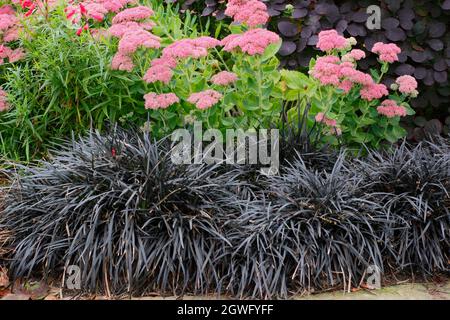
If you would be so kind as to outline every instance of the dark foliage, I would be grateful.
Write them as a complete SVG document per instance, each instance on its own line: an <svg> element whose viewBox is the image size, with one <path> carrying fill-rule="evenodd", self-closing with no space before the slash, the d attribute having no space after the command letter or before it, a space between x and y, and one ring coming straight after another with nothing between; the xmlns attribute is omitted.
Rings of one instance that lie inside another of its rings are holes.
<svg viewBox="0 0 450 320"><path fill-rule="evenodd" d="M385 231L384 238L391 256L397 266L402 269L407 268L420 271L425 274L430 274L434 271L450 271L448 262L450 257L450 155L449 144L442 139L435 142L424 142L414 147L408 146L405 142L392 153L370 152L367 159L357 160L357 169L367 182L368 187L363 191L374 195L373 201L383 205L391 224Z"/></svg>
<svg viewBox="0 0 450 320"><path fill-rule="evenodd" d="M221 220L225 219L223 211L216 204L216 198L233 182L216 175L213 167L200 165L176 165L172 163L167 145L163 142L153 143L147 134L115 130L109 135L94 134L76 141L57 152L50 162L44 161L33 167L17 167L20 177L6 194L6 207L0 218L0 229L14 230L13 252L9 268L13 277L29 276L35 271L47 276L61 275L62 269L74 264L81 268L82 287L90 292L99 289L116 293L142 293L154 290L179 294L187 290L194 293L206 293L209 287L218 288L220 279L218 259L229 244L223 235Z"/></svg>
<svg viewBox="0 0 450 320"><path fill-rule="evenodd" d="M61 277L69 264L81 267L82 288L86 291L105 291L114 294L144 294L150 292L177 294L189 293L196 294L213 293L255 298L278 298L305 291L326 289L334 286L348 289L359 285L365 279L367 267L375 265L386 273L402 271L408 274L419 272L423 275L449 271L450 247L450 142L442 139L412 147L404 143L392 152L371 152L364 158L353 159L344 153L332 155L308 145L309 135L287 139L286 150L293 154L283 160L278 176L261 176L258 166L198 165L176 165L170 160L171 147L167 140L155 142L147 135L136 130L126 131L114 129L108 134L91 133L88 137L76 139L54 153L52 159L30 167L16 166L15 171L6 171L14 183L7 191L4 211L0 215L0 236L7 230L8 247L15 250L6 254L7 262L12 278L34 275Z"/></svg>
<svg viewBox="0 0 450 320"><path fill-rule="evenodd" d="M292 105L288 102L284 102L282 113L282 124L280 130L280 163L284 165L289 163L294 160L297 160L300 154L302 159L306 163L308 167L320 170L327 170L332 168L337 159L338 155L337 149L325 144L321 144L322 132L323 127L316 122L309 129L308 118L310 107L310 103L302 110L299 103ZM291 108L297 109L297 121L287 121L286 111Z"/></svg>
<svg viewBox="0 0 450 320"><path fill-rule="evenodd" d="M385 81L389 86L398 75L408 74L418 78L420 96L412 102L418 115L406 123L409 130L409 138L421 141L426 133L448 134L450 130L450 111L448 107L450 100L450 80L449 76L450 64L450 1L416 0L387 0L383 1L369 0L352 1L324 0L267 0L266 3L271 17L268 28L278 33L284 40L279 53L283 66L294 69L307 67L310 59L318 53L315 47L318 39L317 34L322 30L334 28L346 36L354 36L360 45L370 50L375 42L395 42L403 49L399 62L393 65ZM225 2L216 0L190 0L182 2L185 8L195 9L204 16L213 15L218 19L224 19ZM367 17L366 8L371 5L381 6L381 30L369 30L366 25ZM376 64L376 56L371 54L359 63L362 70L367 70ZM288 4L293 6L292 10L285 10Z"/></svg>
<svg viewBox="0 0 450 320"><path fill-rule="evenodd" d="M229 228L228 240L237 244L231 261L229 273L233 275L232 290L234 295L244 296L249 294L263 298L285 297L294 292L325 288L336 285L347 287L351 285L358 286L367 268L371 265L383 266L382 247L377 230L386 224L386 216L380 205L368 200L369 196L361 193L365 181L348 166L342 153L331 170L318 171L307 166L299 154L292 164L284 168L281 176L267 177L271 186L260 201L235 201L240 212L236 219L239 228Z"/></svg>
<svg viewBox="0 0 450 320"><path fill-rule="evenodd" d="M386 273L403 271L409 274L417 272L424 276L442 272L449 272L448 262L450 257L450 164L449 141L439 140L435 142L424 142L414 147L404 143L392 152L370 152L367 157L352 161L346 160L344 153L338 156L333 165L320 168L313 163L306 163L298 152L291 163L282 167L281 176L264 177L262 185L267 187L258 194L259 199L230 199L228 205L233 215L234 228L228 228L227 238L235 249L231 256L229 265L230 289L233 295L269 298L288 296L293 293L339 286L346 288L357 286L363 281L368 266L376 266Z"/></svg>

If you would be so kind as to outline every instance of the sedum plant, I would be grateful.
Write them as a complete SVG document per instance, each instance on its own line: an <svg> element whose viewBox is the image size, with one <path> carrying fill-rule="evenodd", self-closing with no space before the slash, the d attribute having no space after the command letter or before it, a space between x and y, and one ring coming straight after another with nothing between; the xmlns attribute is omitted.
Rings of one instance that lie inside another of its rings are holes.
<svg viewBox="0 0 450 320"><path fill-rule="evenodd" d="M268 18L265 5L255 0L247 3L229 1L227 13L239 24L230 26L231 34L220 40L209 36L193 34L172 35L160 26L161 16L147 6L140 6L128 8L118 13L112 20L112 24L107 31L108 35L118 39L118 50L112 61L111 68L125 72L133 72L137 69L147 69L141 77L146 84L145 108L149 110L149 118L152 131L158 135L169 132L178 127L188 126L196 120L202 121L206 127L219 128L256 128L262 126L267 127L278 118L282 102L275 98L280 74L278 70L279 62L275 56L281 44L279 37L275 33L259 28ZM137 54L141 47L145 49L143 54ZM189 12L185 17L188 22L191 18Z"/></svg>
<svg viewBox="0 0 450 320"><path fill-rule="evenodd" d="M341 142L359 148L362 143L377 148L385 142L394 142L406 134L399 124L399 117L413 113L407 100L417 95L415 79L410 76L400 76L390 92L381 81L391 63L397 60L400 49L394 44L375 43L372 51L379 56L380 69L367 74L357 70L356 64L366 53L351 46L356 45L333 30L320 32L317 47L327 54L310 61L310 76L294 71L281 70L276 54L282 45L279 36L263 28L268 20L267 7L259 0L229 1L225 13L235 21L228 27L227 36L222 37L221 25L215 27L215 35L211 36L209 23L204 24L187 11L181 18L177 8L147 0L136 2L125 0L86 0L68 2L44 2L24 1L16 4L17 17L12 5L3 6L2 19L13 19L15 24L5 24L1 40L10 42L1 72L0 111L0 149L7 157L29 160L44 155L50 143L73 132L82 133L91 127L102 130L105 121L135 124L151 131L154 136L161 137L180 127L191 127L196 120L202 121L204 128L238 128L247 129L270 128L286 119L295 123L298 116L297 108L285 110L283 105L300 103L302 115L310 102L308 127L321 127L325 142L337 145ZM12 30L16 36L13 41L7 36ZM287 117L279 117L282 112L287 111Z"/></svg>
<svg viewBox="0 0 450 320"><path fill-rule="evenodd" d="M336 137L341 137L345 144L358 146L363 143L378 148L384 141L395 142L406 134L399 124L400 117L414 113L407 102L408 98L418 96L416 79L406 75L399 77L392 88L402 94L389 94L388 89L381 81L389 68L389 64L397 61L401 49L394 44L375 43L371 51L379 56L380 70L372 69L369 75L357 70L357 62L365 57L365 51L351 48L357 43L354 38L346 39L333 30L322 31L319 35L317 47L327 55L310 61L310 78L313 82L309 83L304 75L287 71L278 72L279 62L274 56L280 47L279 36L259 27L268 21L267 7L259 0L229 1L224 14L233 18L235 23L230 26L231 34L220 40L207 36L177 37L158 27L161 17L147 6L128 7L113 17L109 28L104 30L107 36L118 38L118 49L112 61L112 68L123 71L132 72L136 69L147 69L142 78L146 83L145 108L149 110L150 128L158 136L170 132L175 128L192 124L196 120L200 120L208 127L225 129L231 127L248 128L267 127L279 120L282 99L290 101L304 95L312 105L311 112L315 117L315 122L322 126L329 134L324 140L336 144ZM136 58L136 53L143 48L145 52ZM84 15L89 18L89 9ZM285 80L279 84L280 76ZM192 19L188 13L186 20Z"/></svg>
<svg viewBox="0 0 450 320"><path fill-rule="evenodd" d="M90 0L70 2L45 2L45 8L40 2L28 1L14 5L20 14L21 30L14 46L23 50L22 60L14 65L9 63L2 66L1 81L4 92L0 92L0 139L3 154L10 158L30 160L43 156L51 143L74 132L82 133L91 127L102 129L105 121L133 124L150 129L155 136L162 136L179 127L189 126L195 120L203 121L204 126L224 129L233 127L254 128L277 121L282 103L275 95L280 76L278 70L279 63L275 55L280 45L279 36L258 27L267 17L261 9L256 17L249 10L244 16L233 13L241 24L230 26L231 35L223 39L209 37L209 24L203 25L187 12L181 17L176 7L162 5L156 1L141 1L137 3L128 1Z"/></svg>

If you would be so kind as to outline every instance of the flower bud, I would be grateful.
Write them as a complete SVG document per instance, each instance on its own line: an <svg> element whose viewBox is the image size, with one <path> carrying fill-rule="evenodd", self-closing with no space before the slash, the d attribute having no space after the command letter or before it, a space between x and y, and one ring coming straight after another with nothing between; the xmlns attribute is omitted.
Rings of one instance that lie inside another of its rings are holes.
<svg viewBox="0 0 450 320"><path fill-rule="evenodd" d="M415 90L411 92L410 95L411 98L416 98L418 96L418 92L419 91Z"/></svg>
<svg viewBox="0 0 450 320"><path fill-rule="evenodd" d="M351 37L346 39L347 41L347 49L351 49L351 47L357 44L357 42L355 38L354 37Z"/></svg>
<svg viewBox="0 0 450 320"><path fill-rule="evenodd" d="M289 14L293 14L292 13L294 9L294 6L291 4L287 4L285 7L285 12Z"/></svg>
<svg viewBox="0 0 450 320"><path fill-rule="evenodd" d="M398 84L394 83L392 83L390 87L392 91L393 90L395 91L398 90L398 86L399 88Z"/></svg>
<svg viewBox="0 0 450 320"><path fill-rule="evenodd" d="M341 60L343 61L341 62L354 62L354 59L350 56L352 55L346 54L344 55L343 55Z"/></svg>
<svg viewBox="0 0 450 320"><path fill-rule="evenodd" d="M193 114L189 114L184 117L184 123L189 125L194 124L195 121L197 120L195 115Z"/></svg>

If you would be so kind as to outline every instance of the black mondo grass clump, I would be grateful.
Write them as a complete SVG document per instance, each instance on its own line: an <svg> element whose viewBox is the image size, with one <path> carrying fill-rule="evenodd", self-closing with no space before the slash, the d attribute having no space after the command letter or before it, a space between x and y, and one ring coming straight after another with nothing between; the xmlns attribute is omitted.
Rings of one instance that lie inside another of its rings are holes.
<svg viewBox="0 0 450 320"><path fill-rule="evenodd" d="M101 291L113 294L142 294L154 291L173 294L192 293L201 294L220 291L221 278L218 260L230 244L224 236L221 221L227 218L218 203L222 194L233 181L216 174L214 166L198 165L175 165L170 158L170 144L164 141L154 142L149 135L136 130L126 131L113 128L111 133L102 135L92 132L89 136L75 140L54 153L51 161L42 161L33 167L16 166L17 173L9 172L16 180L6 193L4 210L0 216L0 229L15 230L12 245L15 249L8 258L11 276L15 278L39 274L45 277L61 277L68 266L75 265L81 269L81 288L86 291Z"/></svg>
<svg viewBox="0 0 450 320"><path fill-rule="evenodd" d="M390 221L385 229L383 237L394 265L401 269L419 270L423 275L429 275L435 272L450 271L449 263L450 255L450 155L449 142L436 137L435 141L425 141L415 146L411 146L404 142L391 153L371 151L366 159L356 161L357 170L361 172L368 185L367 191L374 195L373 201L382 204Z"/></svg>
<svg viewBox="0 0 450 320"><path fill-rule="evenodd" d="M389 151L370 151L355 159L350 152L316 148L311 134L300 130L284 131L280 141L280 169L277 175L261 175L261 165L177 164L172 161L173 145L169 138L156 141L139 129L124 130L114 127L101 134L97 132L66 142L47 159L28 166L13 164L2 171L13 184L0 190L4 199L0 217L0 262L8 268L12 279L34 277L64 280L65 271L71 266L80 267L82 292L140 295L154 293L175 295L211 293L241 298L286 298L294 294L336 288L348 290L361 285L375 266L383 275L395 273L430 275L449 271L450 247L450 142L441 138L414 146L403 143Z"/></svg>
<svg viewBox="0 0 450 320"><path fill-rule="evenodd" d="M240 213L236 218L240 228L231 228L227 238L233 243L238 243L232 256L229 273L233 275L233 294L240 296L250 295L265 298L286 297L294 293L337 286L347 288L359 285L367 268L373 264L383 270L383 259L378 230L386 221L382 206L371 201L360 190L364 189L364 180L352 171L342 153L332 169L319 171L308 166L299 155L292 164L284 168L281 175L268 177L271 186L259 201L238 201Z"/></svg>

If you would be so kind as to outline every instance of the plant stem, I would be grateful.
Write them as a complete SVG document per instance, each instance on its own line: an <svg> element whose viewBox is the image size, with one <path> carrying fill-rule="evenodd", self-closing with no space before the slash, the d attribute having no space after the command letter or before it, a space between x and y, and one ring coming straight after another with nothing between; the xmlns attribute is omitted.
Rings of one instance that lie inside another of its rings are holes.
<svg viewBox="0 0 450 320"><path fill-rule="evenodd" d="M258 91L258 101L260 117L262 118L263 109L262 102L262 91L261 89L262 85L262 81L261 62L259 58L258 59L256 76Z"/></svg>
<svg viewBox="0 0 450 320"><path fill-rule="evenodd" d="M217 54L217 55L227 71L231 71L230 70L227 65L222 56L221 55L221 54L217 49L215 46L214 49Z"/></svg>

